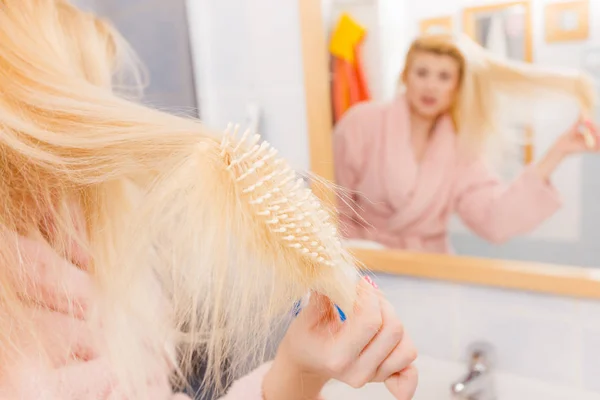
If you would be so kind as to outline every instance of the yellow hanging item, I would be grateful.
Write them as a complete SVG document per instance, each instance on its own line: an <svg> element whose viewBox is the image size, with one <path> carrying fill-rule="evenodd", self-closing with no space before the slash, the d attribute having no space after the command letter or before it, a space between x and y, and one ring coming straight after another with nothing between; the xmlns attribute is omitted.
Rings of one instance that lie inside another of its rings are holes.
<svg viewBox="0 0 600 400"><path fill-rule="evenodd" d="M347 13L343 13L340 18L331 36L329 47L330 53L335 56L351 63L354 63L354 51L355 47L363 38L367 30L357 22Z"/></svg>

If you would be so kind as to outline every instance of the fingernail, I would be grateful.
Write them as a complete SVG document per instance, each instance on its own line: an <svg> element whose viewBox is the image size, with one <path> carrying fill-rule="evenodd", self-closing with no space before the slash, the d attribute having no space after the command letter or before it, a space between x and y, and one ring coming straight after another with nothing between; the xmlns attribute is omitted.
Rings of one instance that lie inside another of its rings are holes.
<svg viewBox="0 0 600 400"><path fill-rule="evenodd" d="M339 315L342 322L345 322L347 318L345 314L336 304L335 307Z"/></svg>
<svg viewBox="0 0 600 400"><path fill-rule="evenodd" d="M378 289L378 285L372 280L372 278L366 275L362 278L364 278L366 282L370 284L370 285L376 289Z"/></svg>

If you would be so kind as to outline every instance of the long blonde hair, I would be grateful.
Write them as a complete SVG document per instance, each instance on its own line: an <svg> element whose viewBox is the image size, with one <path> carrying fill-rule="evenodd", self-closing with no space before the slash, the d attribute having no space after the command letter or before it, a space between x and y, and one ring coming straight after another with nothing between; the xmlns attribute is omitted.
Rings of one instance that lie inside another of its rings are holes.
<svg viewBox="0 0 600 400"><path fill-rule="evenodd" d="M522 98L532 97L540 94L541 91L553 91L573 96L578 102L584 114L590 117L596 105L596 90L593 80L583 72L547 68L537 65L505 59L493 54L465 35L457 36L442 34L428 34L417 38L409 48L404 69L402 73L402 82L406 81L407 74L414 58L419 52L428 52L453 58L459 66L460 76L457 99L450 110L457 132L478 149L488 136L498 134L497 124L498 110L497 94L501 93Z"/></svg>
<svg viewBox="0 0 600 400"><path fill-rule="evenodd" d="M111 364L136 398L142 398L147 378L144 366L155 364L162 355L170 354L169 362L181 365L184 375L194 352L199 350L208 360L207 384L222 382L220 373L226 362L235 375L250 355L259 358L273 326L286 315L294 301L311 289L321 290L349 308L355 291L350 275L316 267L295 273L291 266L298 264L297 257L283 249L267 247L267 233L255 227L252 217L240 211L244 206L229 174L220 136L208 130L197 121L178 117L139 105L116 95L111 83L127 50L126 43L109 24L60 0L0 0L0 195L0 223L6 228L5 243L14 243L16 234L44 236L40 221L53 219L58 238L73 238L92 255L89 270L97 286L97 301L87 315L99 346L105 349ZM27 321L20 260L9 246L1 246L0 257L5 262L0 272L0 326L19 325L22 331L36 331ZM83 209L89 241L77 232L73 222L72 203ZM16 337L2 328L0 335L0 357L8 357ZM56 249L69 256L65 241L49 238ZM1 359L0 365L10 365L11 360ZM179 353L176 358L172 344L177 344Z"/></svg>

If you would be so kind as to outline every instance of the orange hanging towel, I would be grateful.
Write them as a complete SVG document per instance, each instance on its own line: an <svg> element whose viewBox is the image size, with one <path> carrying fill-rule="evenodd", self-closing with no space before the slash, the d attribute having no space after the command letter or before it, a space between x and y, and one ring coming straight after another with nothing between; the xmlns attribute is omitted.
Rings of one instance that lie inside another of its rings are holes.
<svg viewBox="0 0 600 400"><path fill-rule="evenodd" d="M370 99L370 94L366 80L363 67L360 47L366 34L366 29L359 24L349 15L344 12L341 16L332 34L329 46L329 50L332 56L332 70L333 74L332 91L332 96L334 116L336 123L346 111L353 105Z"/></svg>

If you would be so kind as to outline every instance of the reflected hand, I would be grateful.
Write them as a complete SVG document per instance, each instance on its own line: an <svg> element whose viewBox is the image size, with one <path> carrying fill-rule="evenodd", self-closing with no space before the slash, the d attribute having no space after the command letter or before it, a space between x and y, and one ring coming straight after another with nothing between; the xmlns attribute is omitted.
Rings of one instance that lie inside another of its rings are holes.
<svg viewBox="0 0 600 400"><path fill-rule="evenodd" d="M596 152L600 151L600 138L598 128L594 122L580 117L574 125L570 127L568 131L561 135L555 143L554 147L562 156L586 152Z"/></svg>

